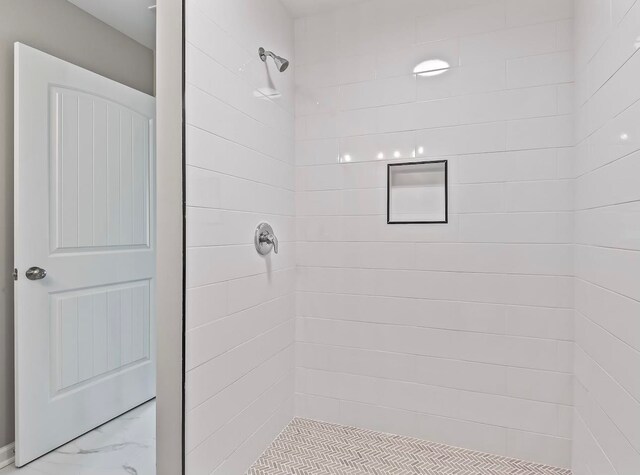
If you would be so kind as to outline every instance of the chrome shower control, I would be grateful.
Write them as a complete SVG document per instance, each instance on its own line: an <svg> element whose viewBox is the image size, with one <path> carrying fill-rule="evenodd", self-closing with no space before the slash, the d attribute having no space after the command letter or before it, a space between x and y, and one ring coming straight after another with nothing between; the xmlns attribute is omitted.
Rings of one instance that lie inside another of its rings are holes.
<svg viewBox="0 0 640 475"><path fill-rule="evenodd" d="M278 252L278 240L273 231L272 227L267 223L263 222L258 225L255 232L254 242L257 252L261 255L266 255L270 253L272 248L277 255Z"/></svg>

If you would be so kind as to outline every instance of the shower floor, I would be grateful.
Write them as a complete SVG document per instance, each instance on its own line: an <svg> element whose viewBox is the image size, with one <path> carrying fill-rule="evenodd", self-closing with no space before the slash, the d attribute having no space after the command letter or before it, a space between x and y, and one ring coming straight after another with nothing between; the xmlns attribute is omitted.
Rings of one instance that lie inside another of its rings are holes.
<svg viewBox="0 0 640 475"><path fill-rule="evenodd" d="M442 475L570 475L572 471L509 458L468 450L407 437L304 419L296 418L284 430L248 471L246 475L336 475L345 474Z"/></svg>

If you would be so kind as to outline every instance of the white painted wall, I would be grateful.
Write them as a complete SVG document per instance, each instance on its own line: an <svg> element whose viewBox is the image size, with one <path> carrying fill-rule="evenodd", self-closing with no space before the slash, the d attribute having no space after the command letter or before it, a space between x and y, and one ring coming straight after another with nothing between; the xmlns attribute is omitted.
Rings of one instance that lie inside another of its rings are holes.
<svg viewBox="0 0 640 475"><path fill-rule="evenodd" d="M187 245L186 434L187 474L242 474L293 417L295 219L293 69L279 74L272 63L261 63L257 53L260 45L293 60L293 20L277 0L188 0L186 21L187 43L187 144ZM264 219L272 224L280 242L280 252L265 259L257 254L253 242L255 226ZM277 89L282 96L269 98L261 93L266 88Z"/></svg>
<svg viewBox="0 0 640 475"><path fill-rule="evenodd" d="M640 3L633 0L576 0L576 117L575 246L575 395L573 469L574 475L609 474L628 475L640 473L640 251L640 101Z"/></svg>
<svg viewBox="0 0 640 475"><path fill-rule="evenodd" d="M571 156L573 140L572 100L573 96L572 0L375 0L296 21L296 108L297 300L296 409L298 415L392 432L562 466L570 466L572 403L573 274ZM386 165L397 151L398 161L411 160L415 158L450 160L450 220L448 225L386 225ZM415 77L411 71L421 60L443 58L454 67L437 77Z"/></svg>

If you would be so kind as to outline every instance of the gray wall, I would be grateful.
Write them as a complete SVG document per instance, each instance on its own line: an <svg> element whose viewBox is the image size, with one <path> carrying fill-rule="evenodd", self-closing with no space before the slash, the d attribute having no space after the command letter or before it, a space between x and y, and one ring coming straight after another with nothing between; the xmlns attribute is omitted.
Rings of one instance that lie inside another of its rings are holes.
<svg viewBox="0 0 640 475"><path fill-rule="evenodd" d="M11 274L13 267L13 43L18 41L147 93L153 94L154 60L152 51L84 12L65 0L0 0L0 447L12 442L14 436L13 363L13 285Z"/></svg>

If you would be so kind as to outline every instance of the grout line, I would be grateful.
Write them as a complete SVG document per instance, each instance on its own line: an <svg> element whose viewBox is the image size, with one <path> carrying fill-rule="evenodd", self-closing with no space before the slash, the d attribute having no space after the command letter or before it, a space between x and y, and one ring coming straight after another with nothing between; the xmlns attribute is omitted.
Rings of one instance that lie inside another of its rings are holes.
<svg viewBox="0 0 640 475"><path fill-rule="evenodd" d="M218 138L233 145L250 151L261 156L266 157L271 160L282 163L287 166L295 167L295 157L290 161L285 160L269 155L262 151L257 149L252 148L245 144L244 143L236 142L224 136L218 134L210 130L205 129L195 124L189 123L190 124L185 124L187 129L191 128L207 134Z"/></svg>
<svg viewBox="0 0 640 475"><path fill-rule="evenodd" d="M640 303L640 299L639 299L626 295L597 283L586 279L579 276L574 276L574 279L579 280L588 284L593 285L593 286L611 293L617 296L631 301L636 303Z"/></svg>
<svg viewBox="0 0 640 475"><path fill-rule="evenodd" d="M632 157L640 152L640 146L639 148L628 153L624 155L618 157L606 163L600 165L576 176L572 179L576 181L593 173L597 172L601 170L617 163L630 157L637 158L639 157Z"/></svg>
<svg viewBox="0 0 640 475"><path fill-rule="evenodd" d="M302 139L295 137L296 142L319 140L330 140L334 139L338 140L357 137L365 137L389 134L412 133L417 133L429 131L459 128L492 125L504 125L505 145L504 149L494 150L491 152L510 151L520 150L521 149L512 149L508 147L506 142L508 138L507 125L518 122L532 121L544 119L573 118L574 113L565 113L561 114L541 115L537 116L511 119L497 119L475 122L465 122L443 125L438 125L431 127L409 128L405 128L397 130L374 131L367 133L340 135L333 135L326 137L306 137ZM542 147L528 147L522 150L533 150L541 148L573 148L575 145L561 145L551 146L547 145ZM384 108L390 106L379 106L369 108L359 109L360 112ZM332 115L328 113L317 114L315 116ZM449 154L452 155L464 155L460 153ZM426 156L422 156L419 158L431 158ZM484 153L482 152L473 152L473 154ZM343 112L336 112L337 115ZM434 101L444 101L441 99Z"/></svg>
<svg viewBox="0 0 640 475"><path fill-rule="evenodd" d="M506 185L517 184L517 185L546 183L551 184L556 184L559 182L567 182L566 185L572 185L574 178L542 178L537 180L526 179L518 180L487 181L479 182L469 182L449 181L450 188L475 187L480 187L488 185ZM338 192L369 190L381 190L386 191L387 186L367 186L355 187L351 186L347 187L346 186L338 188L309 188L303 187L295 189L296 193ZM357 163L365 163L369 164L386 163L388 161L380 160L376 162L354 162ZM337 163L332 165L338 167L341 165Z"/></svg>
<svg viewBox="0 0 640 475"><path fill-rule="evenodd" d="M246 111L227 101L227 97L222 98L212 92L207 90L190 80L187 80L187 85L201 92L232 109L238 112L270 130L274 135L278 135L282 137L287 137L290 135L294 135L295 130L294 129L295 123L292 119L285 129L285 127L274 126L259 119L253 116L251 111Z"/></svg>
<svg viewBox="0 0 640 475"><path fill-rule="evenodd" d="M261 276L269 277L276 273L283 272L281 273L287 272L287 273L295 271L295 266L287 267L273 270L270 276L266 271L252 274L248 274L237 277L230 278L222 281L212 282L187 288L187 294L190 291L210 286L240 281L256 277Z"/></svg>
<svg viewBox="0 0 640 475"><path fill-rule="evenodd" d="M608 453L602 447L598 439L592 431L590 426L583 417L576 405L574 408L574 417L577 415L588 434L595 443L599 450L601 455L606 459L613 471L612 475L619 475L619 474L611 460ZM611 419L609 415L603 410L598 401L594 401L610 422L619 432L625 438L624 434ZM588 395L589 392L579 380L577 382L584 390ZM586 463L589 474L593 475L590 469L591 464ZM636 453L640 454L630 443L629 444ZM576 424L574 423L571 425L575 428Z"/></svg>
<svg viewBox="0 0 640 475"><path fill-rule="evenodd" d="M535 337L535 336L511 334L506 333L507 329L505 327L505 333L497 333L485 331L470 330L458 328L448 328L397 323L373 321L345 319L336 317L324 316L313 316L296 314L296 319L305 320L313 320L356 325L398 327L419 330L431 330L436 332L469 333L476 335L486 335L502 337L512 339L518 339L538 341L572 343L575 341L556 338ZM359 348L345 345L337 345L326 343L303 340L299 340L303 343L318 344L332 346L350 348ZM434 355L421 355L424 356L433 356L438 358L472 362L473 360L467 360ZM497 363L477 362L487 364L495 364L501 366L512 366L510 365L502 365ZM371 351L378 351L373 348L362 348ZM416 353L402 353L407 354L420 355ZM545 371L562 372L555 370L547 370ZM391 353L397 353L392 350Z"/></svg>
<svg viewBox="0 0 640 475"><path fill-rule="evenodd" d="M570 440L569 438L560 436L559 435L533 431L514 427L503 426L493 423L482 422L474 420L466 419L428 412L421 412L413 410L382 405L349 399L322 395L310 393L305 393L295 392L300 395L328 399L343 402L353 403L376 408L389 409L419 416L422 415L431 416L456 421L461 421L486 426L494 427L509 430L514 430L527 433L541 435L554 438L566 440ZM475 451L472 449L463 449L466 450Z"/></svg>
<svg viewBox="0 0 640 475"><path fill-rule="evenodd" d="M401 240L403 241L393 240L379 240L375 241L363 240L308 240L297 239L295 242L302 245L308 245L325 244L332 245L349 244L360 245L364 244L401 245L405 244L432 245L472 245L495 246L557 246L566 247L574 245L574 243L568 242L538 242L516 241L507 242L491 241L441 241L437 240L423 241Z"/></svg>
<svg viewBox="0 0 640 475"><path fill-rule="evenodd" d="M257 402L268 392L292 376L293 371L288 371L287 373L263 391L246 406L243 408L221 427L212 433L206 436L203 440L193 447L187 452L189 454L193 452L223 429L231 424L247 410ZM236 447L220 464L222 464L232 456L240 447ZM292 398L288 398L280 407L275 409L272 413L273 415ZM243 441L245 443L250 440L253 435L258 432L256 431ZM188 414L184 416L187 418Z"/></svg>
<svg viewBox="0 0 640 475"><path fill-rule="evenodd" d="M217 392L210 394L200 402L194 406L186 408L188 414L189 413L197 409L205 404L213 398L235 384L246 376L255 371L294 347L294 343L290 343L285 346L279 348L257 364L238 376L232 381L225 386L217 390ZM286 326L290 322L285 322L241 344L233 349L237 349L258 339L270 333L275 333L275 331ZM233 350L230 350L208 361L213 361Z"/></svg>
<svg viewBox="0 0 640 475"><path fill-rule="evenodd" d="M488 215L499 216L505 216L514 215L518 216L525 215L547 215L572 214L572 210L566 209L567 210L531 211L497 211L475 212L450 212L449 217L458 216L475 216L479 215L484 216ZM304 219L312 218L316 219L329 218L363 218L386 217L386 213L377 213L339 214L297 214L295 218ZM634 201L629 201L631 202L619 203L617 204L627 204ZM452 225L451 219L448 224Z"/></svg>
<svg viewBox="0 0 640 475"><path fill-rule="evenodd" d="M394 272L413 273L432 273L445 274L468 275L509 276L510 277L555 278L562 279L575 277L571 274L551 274L524 272L497 272L481 271L459 270L428 269L391 267L361 267L345 265L337 265L333 266L329 265L307 264L296 265L297 267L314 270L321 269L336 269L352 271Z"/></svg>
<svg viewBox="0 0 640 475"><path fill-rule="evenodd" d="M504 364L483 362L475 360L469 360L450 358L441 356L420 354L382 350L333 344L321 343L313 342L299 341L295 343L311 346L310 345L336 349L356 350L363 353L376 353L400 356L409 356L413 358L426 358L436 360L440 360L467 363L473 365L498 367L507 369L512 368L518 370L564 375L567 376L574 376L573 372L536 368L521 366L508 365ZM295 366L308 369L316 369L330 372L332 371L320 368L313 368L301 366ZM360 374L363 376L376 378L376 376Z"/></svg>
<svg viewBox="0 0 640 475"><path fill-rule="evenodd" d="M576 213L588 211L597 210L614 207L622 206L626 205L640 202L640 199L632 199L634 200L623 201L615 203L607 204L586 208L574 209L575 214Z"/></svg>
<svg viewBox="0 0 640 475"><path fill-rule="evenodd" d="M289 188L265 182L257 181L257 180L241 176L223 172L219 170L207 168L199 165L187 164L187 168L205 171L206 172L236 179L236 180L248 182L275 189L282 192L287 192L296 193L296 188Z"/></svg>
<svg viewBox="0 0 640 475"><path fill-rule="evenodd" d="M295 397L295 393L286 399L278 406L269 413L267 420L263 423L243 441L240 445L233 449L231 453L211 471L209 475L216 475L219 468L237 452L247 445L247 443L251 442L254 436L271 422L281 412L290 404L292 408L295 404L294 397ZM287 419L289 421L279 433L276 437L281 434L291 421L288 416ZM272 441L276 439L270 438ZM253 405L257 400L252 403ZM258 458L262 455L261 453Z"/></svg>
<svg viewBox="0 0 640 475"><path fill-rule="evenodd" d="M210 326L237 316L238 314L272 304L277 301L286 299L291 296L294 292L288 292L250 306L233 312L227 313L223 316L196 326L188 328L187 334L192 333L193 331L202 329L202 328ZM218 355L218 356L232 350L246 342L242 342L234 347ZM259 336L270 331L273 328L271 328L258 335ZM295 318L295 314L294 316L290 318ZM281 325L282 324L277 324L277 326ZM194 367L190 369L196 368Z"/></svg>
<svg viewBox="0 0 640 475"><path fill-rule="evenodd" d="M222 136L215 132L216 131L209 130L199 126L188 118L187 117L185 124L186 126L195 128L223 138L229 141L254 151L259 152L272 158L287 163L286 160L281 159L273 155L270 155L258 149L250 147L245 144L241 144L232 140L227 137ZM241 114L252 121L265 127L270 128L257 120L243 112L230 106L219 99L194 85L189 84L189 86L201 92L220 104L223 104L233 110ZM281 134L279 138L289 138ZM292 134L293 139L295 142L295 134ZM189 102L194 101L191 98Z"/></svg>
<svg viewBox="0 0 640 475"><path fill-rule="evenodd" d="M593 363L605 376L609 380L613 383L614 387L616 387L623 393L631 399L634 405L640 404L640 400L636 397L628 390L608 371L589 353L578 343L576 343L577 348ZM620 429L616 423L612 420L613 423L620 432L627 440L632 447L632 445L624 431ZM598 404L600 406L599 398L594 398ZM608 416L608 412L601 408ZM576 380L580 381L578 377L576 376ZM588 393L592 393L592 391L587 391Z"/></svg>
<svg viewBox="0 0 640 475"><path fill-rule="evenodd" d="M494 393L464 388L438 385L410 380L395 379L390 377L374 376L352 372L342 371L337 371L321 368L310 368L302 366L296 366L296 369L302 369L306 371L312 371L334 375L353 376L374 380L382 380L386 382L392 382L430 388L441 388L446 390L457 391L468 393L494 396L522 401L526 401L553 406L572 407L572 403L566 403L551 401L547 401L516 396L508 393L508 378L506 375L504 380L505 386L504 392L500 393ZM557 374L570 375L570 373L556 372ZM510 366L502 365L494 365L507 368L511 368ZM512 367L518 369L530 369L524 368ZM545 371L551 374L552 371Z"/></svg>
<svg viewBox="0 0 640 475"><path fill-rule="evenodd" d="M471 92L460 94L454 94L428 99L418 98L417 92L413 99L402 100L374 105L366 105L355 107L343 107L339 106L319 112L296 113L295 119L368 110L389 108L397 106L415 105L439 102L456 102L471 98L476 98L528 91L539 89L546 89L555 93L555 113L548 115L496 120L490 122L521 120L543 117L553 117L567 115L572 115L572 113L558 112L559 104L557 90L559 86L574 85L575 81L562 82L515 87L506 87L498 89L478 92ZM392 79L405 79L418 76L416 73L363 81L339 86L319 87L307 87L312 91L331 89L337 89L336 99L341 102L343 97L342 88L347 86L358 85L364 85ZM466 125L486 122L471 122L458 125ZM465 66L458 66L449 69L463 68ZM475 66L483 63L474 63L470 66Z"/></svg>
<svg viewBox="0 0 640 475"><path fill-rule="evenodd" d="M460 303L466 303L482 305L497 305L509 307L528 308L539 308L561 310L573 310L573 307L564 307L552 306L519 304L491 302L485 302L462 300L439 299L419 297L403 296L391 296L375 294L357 294L341 292L312 291L300 289L296 289L296 292L308 294L331 295L335 295L360 298L360 297L371 298L396 299L409 300L423 300L435 302L446 302L455 304Z"/></svg>
<svg viewBox="0 0 640 475"><path fill-rule="evenodd" d="M623 345L634 352L640 355L640 349L636 348L631 344L617 336L613 331L603 326L588 315L577 308L574 311L592 324L597 327L602 331L608 334L612 338L616 340Z"/></svg>
<svg viewBox="0 0 640 475"><path fill-rule="evenodd" d="M248 247L251 249L255 249L255 244L251 241L241 243L225 243L202 245L197 245L193 246L189 245L187 247L188 250L195 249L205 249L228 248L233 248ZM294 244L298 241L279 239L280 244Z"/></svg>
<svg viewBox="0 0 640 475"><path fill-rule="evenodd" d="M206 206L190 204L186 204L186 209L196 209L216 211L220 211L232 213L255 214L253 215L259 214L262 216L278 216L278 217L295 219L296 215L278 213L274 213L266 211L245 210L241 209L234 209Z"/></svg>
<svg viewBox="0 0 640 475"><path fill-rule="evenodd" d="M640 249L636 248L626 248L611 246L602 245L587 243L582 243L574 242L573 245L574 246L589 248L603 250L619 251L626 252L632 252L630 253L640 252Z"/></svg>

